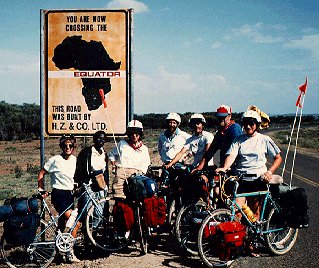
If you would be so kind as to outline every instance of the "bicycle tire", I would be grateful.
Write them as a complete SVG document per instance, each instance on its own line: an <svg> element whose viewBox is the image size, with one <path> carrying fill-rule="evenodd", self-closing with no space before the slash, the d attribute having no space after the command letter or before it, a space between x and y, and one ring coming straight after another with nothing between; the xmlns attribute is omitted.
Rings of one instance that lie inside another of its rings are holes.
<svg viewBox="0 0 319 268"><path fill-rule="evenodd" d="M132 232L129 233L129 236L125 236L121 237L117 234L115 225L113 220L113 216L110 210L110 198L104 198L97 201L99 208L100 209L96 209L96 207L93 203L88 210L86 218L85 224L87 235L93 245L102 250L108 252L115 252L127 247L131 240Z"/></svg>
<svg viewBox="0 0 319 268"><path fill-rule="evenodd" d="M176 239L182 250L186 251L192 255L198 255L197 236L198 234L196 228L195 224L196 224L193 219L194 215L194 211L195 212L199 211L199 208L194 205L196 204L190 204L190 205L182 207L177 216L175 226L175 233Z"/></svg>
<svg viewBox="0 0 319 268"><path fill-rule="evenodd" d="M144 229L141 212L140 213L140 208L138 205L136 208L136 223L138 231L138 240L140 244L141 250L142 255L143 255L147 254L148 250L148 247L147 234L146 230L142 230ZM149 228L147 227L145 226L145 228Z"/></svg>
<svg viewBox="0 0 319 268"><path fill-rule="evenodd" d="M15 245L7 243L4 234L1 238L1 254L5 262L8 266L12 268L19 267L41 267L43 268L48 267L53 260L55 256L56 252L55 245L55 231L56 229L54 225L47 228L44 232L45 236L41 236L41 230L49 225L45 220L41 219L40 221L40 225L37 230L37 234L33 242L29 246L23 245Z"/></svg>
<svg viewBox="0 0 319 268"><path fill-rule="evenodd" d="M268 247L271 252L275 255L283 255L290 251L296 242L298 235L298 229L292 228L286 225L284 218L284 216L276 207L270 210L266 227L266 231L265 236ZM271 232L272 229L276 229L277 231ZM279 231L278 229L283 229Z"/></svg>
<svg viewBox="0 0 319 268"><path fill-rule="evenodd" d="M199 230L198 237L198 252L201 259L207 267L227 267L227 263L231 261L220 260L218 256L218 250L214 244L214 237L209 235L207 236L204 229L209 230L209 226L217 223L215 222L223 222L231 220L231 211L227 209L218 209L211 212L209 216L204 219Z"/></svg>

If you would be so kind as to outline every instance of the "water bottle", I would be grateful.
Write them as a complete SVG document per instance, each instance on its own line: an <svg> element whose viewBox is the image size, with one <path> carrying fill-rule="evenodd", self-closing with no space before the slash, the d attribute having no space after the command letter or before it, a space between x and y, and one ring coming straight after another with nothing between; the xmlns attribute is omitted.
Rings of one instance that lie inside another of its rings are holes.
<svg viewBox="0 0 319 268"><path fill-rule="evenodd" d="M242 209L243 211L246 215L249 221L253 223L257 221L257 220L254 215L254 214L249 207L245 204L243 204Z"/></svg>
<svg viewBox="0 0 319 268"><path fill-rule="evenodd" d="M66 225L67 230L66 228L67 232L74 224L78 214L78 210L77 208L73 210L66 224Z"/></svg>

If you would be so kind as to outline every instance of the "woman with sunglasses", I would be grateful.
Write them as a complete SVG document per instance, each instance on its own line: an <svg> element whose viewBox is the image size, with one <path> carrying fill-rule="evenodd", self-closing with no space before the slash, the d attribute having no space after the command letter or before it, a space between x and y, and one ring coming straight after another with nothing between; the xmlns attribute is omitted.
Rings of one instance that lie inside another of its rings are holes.
<svg viewBox="0 0 319 268"><path fill-rule="evenodd" d="M255 111L249 110L244 113L242 120L242 124L245 134L242 135L235 139L227 153L227 155L224 166L216 170L216 172L226 172L235 162L235 167L233 171L235 175L239 175L243 178L239 186L238 192L251 192L265 189L265 183L269 183L272 179L272 175L279 166L282 161L280 150L271 138L258 132L261 124L261 116ZM259 202L254 198L247 198L247 203L248 205L254 213L256 218L259 219ZM269 168L266 167L267 157L271 157L273 161ZM241 204L245 204L245 199L238 200Z"/></svg>
<svg viewBox="0 0 319 268"><path fill-rule="evenodd" d="M272 179L272 175L279 166L282 160L280 153L280 150L271 138L258 132L261 124L261 116L255 111L249 110L244 113L242 120L242 124L245 134L242 135L235 139L227 153L224 166L221 168L216 169L216 172L227 172L234 162L235 164L233 172L237 175L241 176L241 179L237 193L245 193L259 191L267 189L265 183L269 183ZM236 202L241 206L245 204L247 198L247 204L254 214L257 221L260 218L261 202L260 198L256 197L237 198ZM256 257L260 256L255 252L254 246L250 246L250 255ZM267 157L271 157L273 161L269 168L266 167ZM239 213L238 218L242 217Z"/></svg>
<svg viewBox="0 0 319 268"><path fill-rule="evenodd" d="M38 192L44 192L44 177L46 174L50 174L51 184L52 189L51 200L52 203L57 212L60 214L72 204L74 200L73 194L74 186L74 177L76 166L76 158L73 154L74 150L76 146L76 138L72 135L63 135L60 139L59 145L63 153L53 156L45 163L43 168L40 171L38 175ZM66 223L72 213L72 209L65 211L63 216L59 218L58 225L59 229L63 232ZM67 262L77 262L79 261L74 254L73 250L68 257L67 255ZM72 233L75 238L79 226L76 226Z"/></svg>

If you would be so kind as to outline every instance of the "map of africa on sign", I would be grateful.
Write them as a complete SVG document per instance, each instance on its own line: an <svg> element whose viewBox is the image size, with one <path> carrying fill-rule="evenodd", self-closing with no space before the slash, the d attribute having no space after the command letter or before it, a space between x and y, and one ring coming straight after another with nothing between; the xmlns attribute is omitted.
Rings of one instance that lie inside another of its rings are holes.
<svg viewBox="0 0 319 268"><path fill-rule="evenodd" d="M55 47L52 60L57 68L61 70L73 68L77 70L96 71L98 72L81 72L80 76L83 84L82 93L88 108L88 110L96 110L102 105L102 101L99 91L102 88L105 94L111 91L111 86L110 79L106 71L99 71L102 70L109 70L114 71L119 70L122 62L116 62L111 58L101 42L93 40L88 42L82 39L81 35L67 36L62 42Z"/></svg>

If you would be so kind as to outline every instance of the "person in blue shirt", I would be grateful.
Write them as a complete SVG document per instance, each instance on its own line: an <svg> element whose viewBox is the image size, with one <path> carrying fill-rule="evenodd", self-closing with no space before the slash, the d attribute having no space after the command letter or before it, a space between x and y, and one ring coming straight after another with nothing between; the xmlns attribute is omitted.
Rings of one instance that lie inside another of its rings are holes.
<svg viewBox="0 0 319 268"><path fill-rule="evenodd" d="M217 111L216 115L219 124L219 128L217 132L214 137L214 139L206 153L204 155L200 163L195 170L202 170L213 157L218 150L220 150L220 166L223 166L226 158L226 153L230 147L235 138L243 134L241 126L237 123L231 118L232 114L232 110L230 106L222 105L216 109Z"/></svg>

